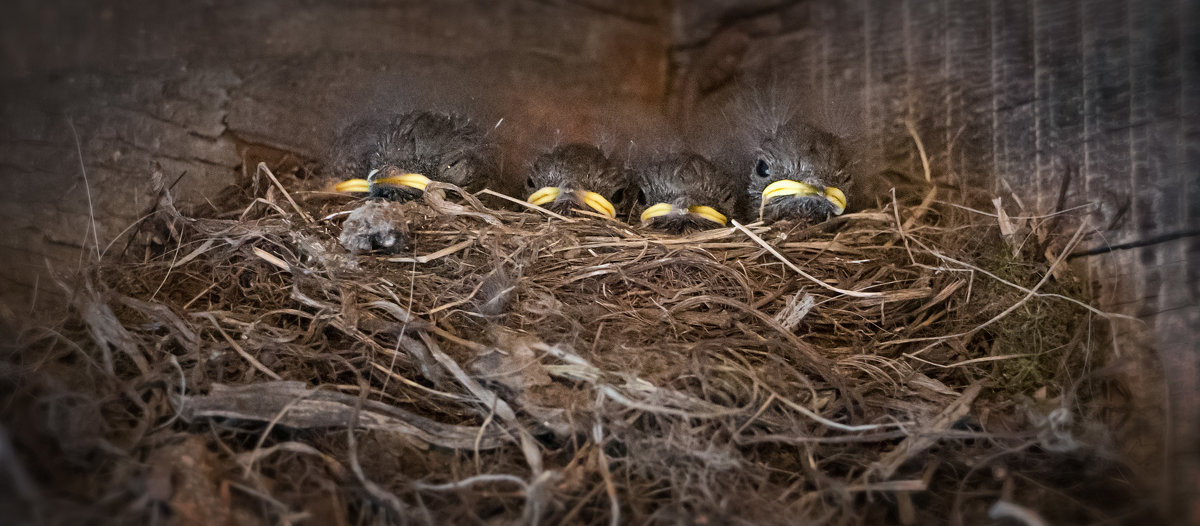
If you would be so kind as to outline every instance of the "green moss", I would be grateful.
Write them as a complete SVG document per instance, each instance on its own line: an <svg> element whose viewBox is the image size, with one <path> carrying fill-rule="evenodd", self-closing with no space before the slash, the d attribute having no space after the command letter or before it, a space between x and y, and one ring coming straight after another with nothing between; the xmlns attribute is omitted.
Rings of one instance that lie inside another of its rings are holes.
<svg viewBox="0 0 1200 526"><path fill-rule="evenodd" d="M992 378L994 388L1005 393L1029 393L1046 386L1052 393L1061 390L1070 370L1081 365L1082 353L1074 353L1081 325L1087 323L1087 311L1063 299L1037 296L1029 299L999 320L982 329L972 341L972 357L1019 355L1015 357L980 363L974 373ZM1050 269L1052 263L1045 258L1043 248L1031 239L1027 241L1019 252L1015 253L1010 243L999 235L998 229L989 229L986 235L980 237L972 255L977 266L1005 280L1032 290ZM986 277L975 281L977 298L986 298L984 312L990 320L1026 297L1027 292ZM1068 268L1059 265L1061 279L1052 277L1038 289L1039 294L1058 294L1086 301L1083 284L1072 276Z"/></svg>

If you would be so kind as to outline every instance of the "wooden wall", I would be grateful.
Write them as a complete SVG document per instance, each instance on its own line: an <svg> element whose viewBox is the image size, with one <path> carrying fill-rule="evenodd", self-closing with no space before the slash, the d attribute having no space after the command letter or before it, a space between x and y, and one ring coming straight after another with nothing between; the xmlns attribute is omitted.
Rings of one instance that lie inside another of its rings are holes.
<svg viewBox="0 0 1200 526"><path fill-rule="evenodd" d="M659 130L666 85L670 4L665 0L631 3L603 0L493 2L488 0L315 2L311 1L249 2L236 1L80 3L66 0L7 2L0 20L0 230L0 250L10 263L0 268L0 290L10 311L27 311L34 295L45 297L57 290L48 279L46 255L56 269L74 269L95 239L104 247L150 205L149 186L153 163L160 163L168 180L187 172L174 193L180 198L199 203L233 181L244 161L320 160L336 127L371 112L427 107L465 111L489 128L504 118L496 134L503 142L507 171L519 171L531 151L563 138L639 137ZM99 235L88 233L94 215Z"/></svg>
<svg viewBox="0 0 1200 526"><path fill-rule="evenodd" d="M1177 512L1200 524L1200 373L1200 131L1200 2L1119 0L930 0L728 1L678 2L679 43L672 51L671 107L682 115L724 104L746 85L778 78L805 97L809 112L835 111L837 124L866 132L892 166L917 174L920 166L903 122L914 120L937 172L989 181L1013 214L1034 215L1052 212L1069 173L1066 207L1087 206L1086 219L1095 230L1081 250L1118 250L1074 259L1099 286L1104 307L1136 316L1142 323L1119 325L1130 377L1141 385L1146 411L1167 414L1165 430L1146 428L1150 443L1163 432L1171 457L1163 484L1171 489ZM1132 343L1150 346L1158 355L1138 354ZM1162 467L1161 457L1146 462Z"/></svg>
<svg viewBox="0 0 1200 526"><path fill-rule="evenodd" d="M1105 306L1138 316L1144 323L1122 327L1122 338L1157 348L1158 356L1139 357L1148 392L1162 376L1170 392L1166 444L1174 456L1167 474L1178 506L1200 522L1200 354L1197 349L1200 230L1200 2L1117 0L717 0L626 2L615 0L426 1L136 2L79 5L65 0L7 2L0 25L0 257L1 315L21 316L52 290L46 267L74 268L97 239L103 248L146 207L152 161L171 176L187 172L178 193L201 200L232 180L245 159L318 159L336 125L379 108L437 106L465 108L487 124L503 118L509 171L531 150L562 136L621 140L661 134L665 122L720 104L742 79L783 78L846 129L869 130L875 147L891 163L916 171L903 121L914 120L938 170L961 178L983 175L1012 209L1028 215L1052 210L1066 174L1071 173L1067 206L1089 205L1087 219L1097 230L1083 248L1136 246L1076 259L1100 285Z"/></svg>

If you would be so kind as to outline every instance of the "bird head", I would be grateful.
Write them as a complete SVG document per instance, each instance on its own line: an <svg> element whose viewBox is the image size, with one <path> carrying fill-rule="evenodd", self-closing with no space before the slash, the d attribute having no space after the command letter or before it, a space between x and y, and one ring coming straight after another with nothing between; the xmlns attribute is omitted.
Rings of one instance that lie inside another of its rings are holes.
<svg viewBox="0 0 1200 526"><path fill-rule="evenodd" d="M799 122L790 121L778 127L773 133L763 138L755 152L752 166L746 167L750 172L748 189L751 212L767 221L792 219L815 223L843 213L847 206L848 193L852 190L851 162L840 141L836 136Z"/></svg>
<svg viewBox="0 0 1200 526"><path fill-rule="evenodd" d="M736 197L733 179L704 157L691 152L683 152L651 164L640 173L639 181L641 191L638 198L641 221L652 228L677 233L725 226L734 208Z"/></svg>
<svg viewBox="0 0 1200 526"><path fill-rule="evenodd" d="M338 191L367 192L372 196L395 200L406 200L420 197L430 181L450 183L469 191L481 189L490 170L488 159L489 146L479 128L467 119L457 115L422 111L400 114L392 117L375 137L375 142L366 161L369 171L364 179L352 179L337 185Z"/></svg>
<svg viewBox="0 0 1200 526"><path fill-rule="evenodd" d="M591 210L614 219L625 203L625 195L630 182L627 172L607 157L601 149L593 145L573 143L557 147L539 156L534 162L525 184L526 197L529 202L546 208L557 213L569 214L576 210Z"/></svg>

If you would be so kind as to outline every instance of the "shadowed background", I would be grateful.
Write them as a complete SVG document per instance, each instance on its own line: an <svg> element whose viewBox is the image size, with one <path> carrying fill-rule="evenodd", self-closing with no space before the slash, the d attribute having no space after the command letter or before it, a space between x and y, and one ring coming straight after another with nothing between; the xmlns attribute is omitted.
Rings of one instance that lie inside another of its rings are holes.
<svg viewBox="0 0 1200 526"><path fill-rule="evenodd" d="M1096 229L1075 261L1097 285L1101 306L1137 316L1145 323L1119 336L1132 354L1140 344L1158 352L1138 359L1145 369L1123 373L1144 377L1146 413L1168 412L1166 433L1147 428L1144 451L1168 450L1173 462L1148 453L1150 465L1167 465L1161 481L1180 513L1199 521L1200 367L1194 327L1199 326L1200 132L1200 6L1197 2L1077 1L930 1L906 0L621 2L613 0L479 2L214 2L163 4L140 1L79 6L72 2L9 2L0 25L0 212L5 316L14 317L50 304L56 291L46 267L75 268L96 239L102 249L147 209L154 162L172 179L186 172L175 192L181 199L201 203L259 161L317 166L334 128L370 111L428 107L463 110L496 132L507 174L519 173L534 151L564 137L654 149L698 115L712 111L731 117L728 102L756 78L784 79L825 125L868 135L869 148L894 170L915 174L922 170L904 122L915 123L936 172L991 186L1011 214L1031 216L1086 205L1080 215Z"/></svg>

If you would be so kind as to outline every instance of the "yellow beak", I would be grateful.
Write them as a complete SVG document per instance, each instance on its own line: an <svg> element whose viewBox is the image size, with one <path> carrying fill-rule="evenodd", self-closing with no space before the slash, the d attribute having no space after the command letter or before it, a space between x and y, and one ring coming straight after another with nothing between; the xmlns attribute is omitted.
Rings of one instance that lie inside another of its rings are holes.
<svg viewBox="0 0 1200 526"><path fill-rule="evenodd" d="M381 177L374 180L372 184L379 185L402 186L424 191L431 180L424 175L413 173L407 173L396 176Z"/></svg>
<svg viewBox="0 0 1200 526"><path fill-rule="evenodd" d="M532 204L541 206L554 201L560 194L560 189L556 187L543 187L530 195L527 201Z"/></svg>
<svg viewBox="0 0 1200 526"><path fill-rule="evenodd" d="M826 187L824 193L825 197L834 207L834 215L840 215L845 211L847 204L847 199L844 193L839 189L835 187Z"/></svg>
<svg viewBox="0 0 1200 526"><path fill-rule="evenodd" d="M381 177L369 182L367 179L349 179L341 182L335 185L335 191L340 192L354 192L365 193L370 191L372 185L404 186L424 191L431 180L423 175L414 173L407 173L396 176ZM371 175L374 175L378 171L373 171Z"/></svg>
<svg viewBox="0 0 1200 526"><path fill-rule="evenodd" d="M599 194L594 192L582 190L578 190L575 194L580 202L592 209L611 218L615 218L615 208L606 198ZM543 187L530 195L527 201L532 204L540 206L553 202L561 195L561 189L557 187Z"/></svg>
<svg viewBox="0 0 1200 526"><path fill-rule="evenodd" d="M834 215L840 215L844 212L847 205L846 195L839 189L835 187L826 187L823 193L817 190L817 188L809 184L792 180L781 180L768 185L762 193L764 203L775 197L786 196L808 196L823 195L834 207Z"/></svg>
<svg viewBox="0 0 1200 526"><path fill-rule="evenodd" d="M366 179L349 179L335 185L335 192L355 192L364 193L369 192L370 185Z"/></svg>
<svg viewBox="0 0 1200 526"><path fill-rule="evenodd" d="M775 197L788 196L803 196L820 195L820 192L813 186L806 183L790 180L780 180L769 185L764 189L762 194L764 203Z"/></svg>
<svg viewBox="0 0 1200 526"><path fill-rule="evenodd" d="M708 219L721 225L727 224L727 217L712 207L701 205L693 205L688 208L688 213Z"/></svg>
<svg viewBox="0 0 1200 526"><path fill-rule="evenodd" d="M594 192L580 190L577 194L583 203L594 210L611 218L615 218L615 207L605 198L601 195Z"/></svg>
<svg viewBox="0 0 1200 526"><path fill-rule="evenodd" d="M674 206L668 203L658 203L647 208L640 216L641 221L647 221L651 219L669 214L674 211Z"/></svg>

